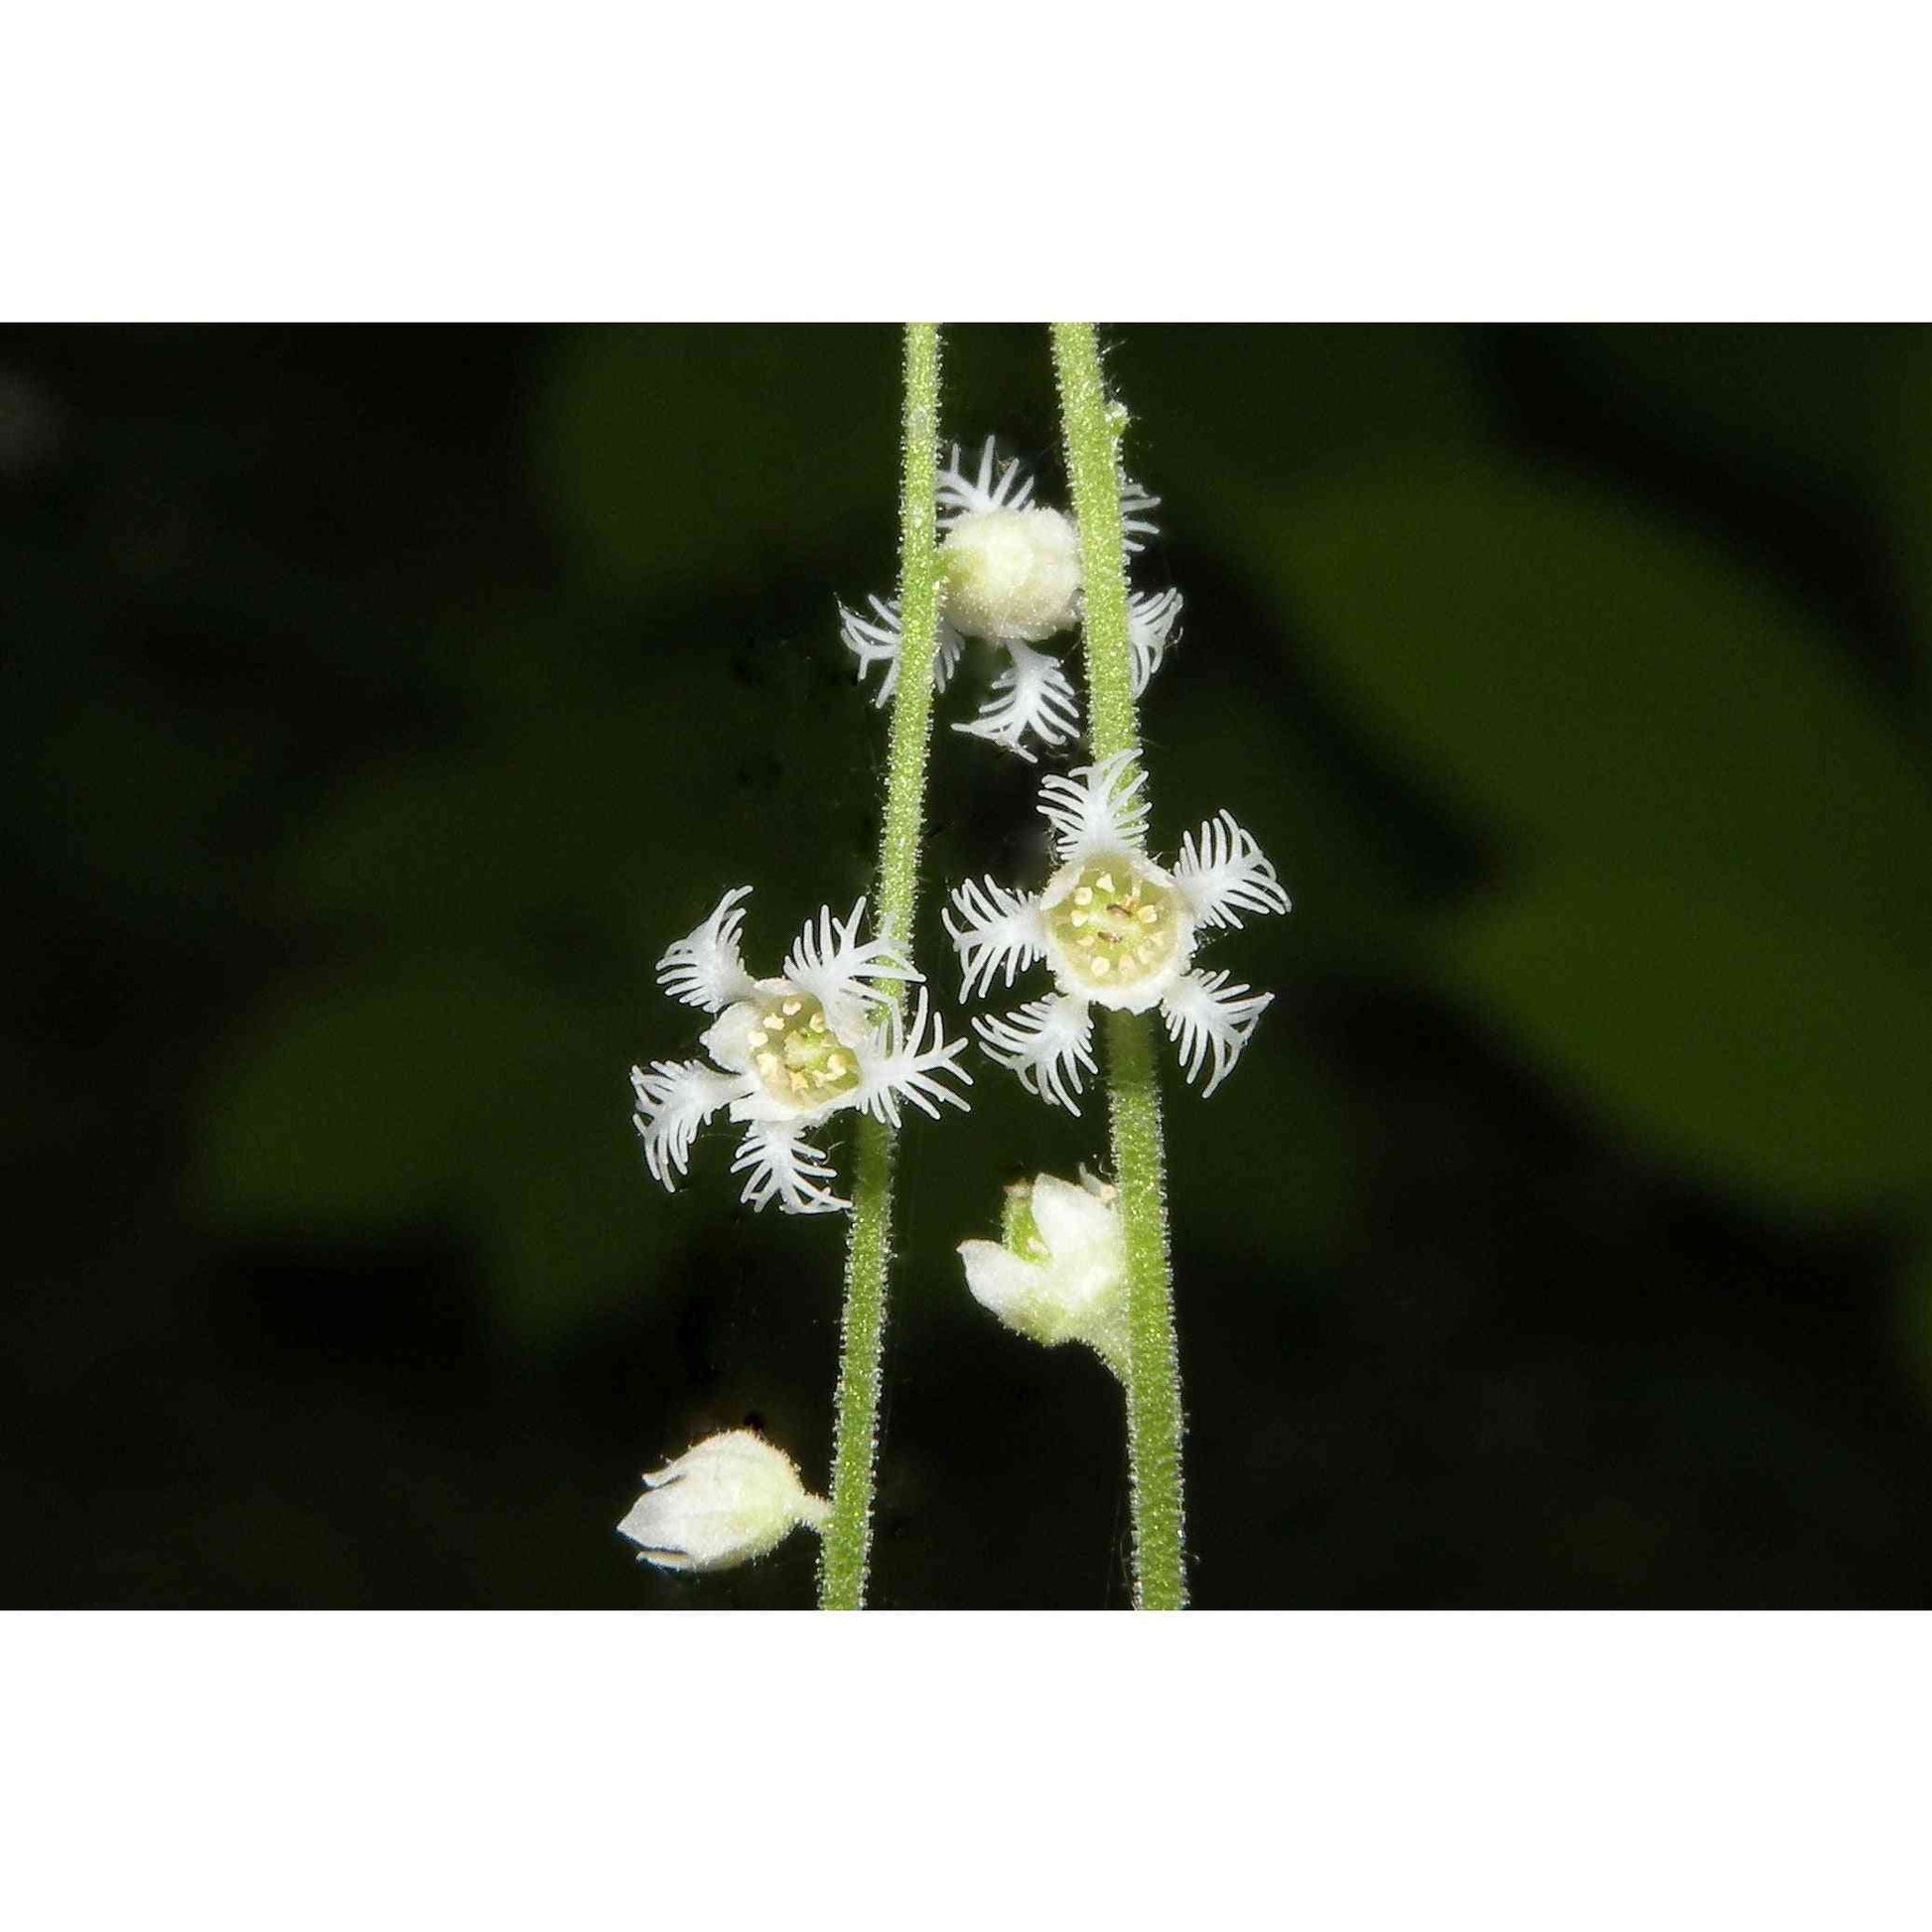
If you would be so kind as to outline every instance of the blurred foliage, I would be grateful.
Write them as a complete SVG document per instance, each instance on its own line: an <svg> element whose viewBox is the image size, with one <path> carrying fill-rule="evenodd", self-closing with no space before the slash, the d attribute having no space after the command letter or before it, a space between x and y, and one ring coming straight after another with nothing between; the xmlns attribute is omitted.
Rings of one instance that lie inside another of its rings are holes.
<svg viewBox="0 0 1932 1932"><path fill-rule="evenodd" d="M1407 464L1330 484L1254 523L1254 565L1287 591L1337 696L1514 860L1501 900L1452 931L1438 964L1566 1080L1674 1155L1798 1210L1866 1205L1932 1174L1924 1112L1932 1074L1932 897L1908 884L1932 873L1932 785L1910 740L1852 675L1829 634L1702 542L1561 476L1464 466L1432 472Z"/></svg>

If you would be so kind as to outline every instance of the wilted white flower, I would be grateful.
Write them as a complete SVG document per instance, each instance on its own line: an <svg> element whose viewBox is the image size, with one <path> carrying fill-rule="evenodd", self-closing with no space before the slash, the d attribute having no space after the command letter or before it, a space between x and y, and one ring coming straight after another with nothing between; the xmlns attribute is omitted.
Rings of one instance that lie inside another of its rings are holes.
<svg viewBox="0 0 1932 1932"><path fill-rule="evenodd" d="M1124 1382L1128 1373L1126 1248L1116 1189L1083 1173L1078 1186L1045 1173L1008 1188L1002 1243L971 1239L958 1245L971 1294L1007 1326L1049 1347L1073 1339L1093 1347Z"/></svg>
<svg viewBox="0 0 1932 1932"><path fill-rule="evenodd" d="M935 690L947 688L968 637L986 639L1007 657L974 721L953 729L989 739L1030 759L1026 739L1055 748L1071 743L1080 729L1075 687L1059 657L1034 647L1077 625L1080 616L1080 554L1077 528L1061 510L1033 502L1034 480L1013 460L998 464L994 439L987 439L974 475L962 469L956 445L936 490L943 581L934 669ZM858 659L861 680L876 663L887 667L876 701L883 706L895 692L902 633L898 605L873 597L870 619L841 608L843 641ZM1160 664L1179 615L1180 595L1172 590L1131 599L1130 635L1136 696ZM1123 478L1122 504L1125 549L1135 553L1157 529L1148 514L1161 500Z"/></svg>
<svg viewBox="0 0 1932 1932"><path fill-rule="evenodd" d="M945 921L963 966L963 997L990 991L996 972L1011 987L1019 970L1043 957L1052 971L1057 992L1003 1018L973 1020L986 1050L1043 1098L1077 1113L1082 1071L1093 1072L1091 1007L1143 1012L1159 1006L1190 1083L1211 1057L1210 1094L1227 1074L1273 995L1229 982L1229 974L1191 970L1195 950L1216 928L1242 925L1242 913L1287 912L1290 900L1255 841L1224 811L1187 837L1171 871L1145 853L1144 775L1123 753L1040 784L1040 809L1053 828L1058 867L1041 895L1021 894L987 880L957 888Z"/></svg>
<svg viewBox="0 0 1932 1932"><path fill-rule="evenodd" d="M669 1190L685 1172L697 1130L721 1107L746 1128L731 1171L748 1174L741 1198L759 1209L775 1197L785 1212L814 1214L850 1205L823 1185L836 1177L823 1153L804 1139L806 1132L842 1110L859 1109L897 1128L902 1099L936 1117L940 1100L965 1109L967 1102L943 1083L948 1076L970 1085L970 1075L955 1064L965 1040L948 1043L920 986L909 1024L881 984L921 980L899 951L885 939L859 940L865 899L841 922L825 907L799 933L776 978L754 980L745 969L738 942L750 886L729 891L704 922L665 951L656 978L675 999L720 1017L699 1040L713 1061L655 1062L631 1072L648 1171Z"/></svg>
<svg viewBox="0 0 1932 1932"><path fill-rule="evenodd" d="M644 1492L619 1525L620 1533L640 1546L640 1559L663 1568L699 1572L728 1568L765 1555L801 1523L818 1530L829 1514L829 1503L806 1492L791 1458L751 1431L741 1430L710 1437L658 1471L643 1474Z"/></svg>

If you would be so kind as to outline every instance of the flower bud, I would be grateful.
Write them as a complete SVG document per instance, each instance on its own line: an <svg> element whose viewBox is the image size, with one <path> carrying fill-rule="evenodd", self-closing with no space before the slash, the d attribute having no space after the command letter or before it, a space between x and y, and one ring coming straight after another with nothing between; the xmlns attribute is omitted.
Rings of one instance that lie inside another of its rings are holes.
<svg viewBox="0 0 1932 1932"><path fill-rule="evenodd" d="M1093 1347L1124 1382L1127 1376L1128 1358L1125 1239L1114 1188L1084 1173L1078 1185L1045 1174L1008 1188L1003 1243L972 1239L959 1244L970 1293L1007 1326L1049 1347L1073 1339Z"/></svg>
<svg viewBox="0 0 1932 1932"><path fill-rule="evenodd" d="M620 1532L640 1546L641 1559L663 1568L701 1572L728 1568L766 1554L800 1523L819 1528L829 1513L829 1503L806 1492L791 1458L751 1431L739 1430L707 1438L661 1470L643 1475L645 1491L619 1526Z"/></svg>
<svg viewBox="0 0 1932 1932"><path fill-rule="evenodd" d="M1080 567L1078 536L1073 524L1058 510L1042 507L987 509L964 516L950 529L940 549L946 571L946 618L956 628L971 635L1006 641L1037 642L1071 626L1077 620Z"/></svg>

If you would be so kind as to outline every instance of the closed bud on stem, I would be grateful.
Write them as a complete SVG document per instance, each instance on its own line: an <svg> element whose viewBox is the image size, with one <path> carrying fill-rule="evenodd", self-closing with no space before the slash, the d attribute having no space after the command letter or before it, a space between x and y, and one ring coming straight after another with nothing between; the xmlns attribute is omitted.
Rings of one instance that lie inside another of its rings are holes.
<svg viewBox="0 0 1932 1932"><path fill-rule="evenodd" d="M1008 1327L1047 1346L1078 1340L1093 1348L1124 1383L1128 1372L1128 1351L1125 1242L1115 1188L1084 1173L1079 1185L1045 1174L1008 1188L1001 1243L972 1239L959 1244L970 1293Z"/></svg>
<svg viewBox="0 0 1932 1932"><path fill-rule="evenodd" d="M739 1430L710 1437L661 1469L643 1476L645 1491L618 1527L621 1533L640 1546L640 1559L663 1568L700 1572L729 1568L766 1554L800 1524L819 1529L829 1512L829 1503L806 1492L791 1458L751 1431Z"/></svg>

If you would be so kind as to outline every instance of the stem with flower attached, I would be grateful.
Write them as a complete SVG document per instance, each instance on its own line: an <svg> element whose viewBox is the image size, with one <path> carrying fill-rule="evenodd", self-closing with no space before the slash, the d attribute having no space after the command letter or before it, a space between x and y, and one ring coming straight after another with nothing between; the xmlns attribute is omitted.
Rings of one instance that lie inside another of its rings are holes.
<svg viewBox="0 0 1932 1932"><path fill-rule="evenodd" d="M939 612L939 575L935 500L940 348L937 325L911 323L904 332L899 597L901 632L892 721L876 904L877 932L910 952ZM820 1606L827 1609L858 1609L864 1605L870 1543L891 1240L894 1147L891 1129L867 1116L860 1120L845 1283L830 1512L821 1532Z"/></svg>
<svg viewBox="0 0 1932 1932"><path fill-rule="evenodd" d="M1106 1058L1113 1159L1127 1248L1129 1351L1127 1414L1133 1498L1136 1605L1148 1609L1181 1609L1186 1599L1181 1473L1182 1413L1167 1225L1162 1125L1152 1014L1107 1013ZM1133 688L1119 482L1119 448L1127 413L1106 396L1096 333L1091 324L1055 324L1052 331L1068 475L1080 535L1083 595L1083 629L1091 748L1094 759L1141 749Z"/></svg>

